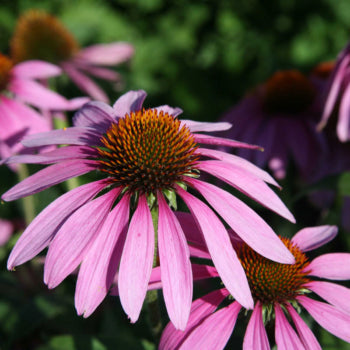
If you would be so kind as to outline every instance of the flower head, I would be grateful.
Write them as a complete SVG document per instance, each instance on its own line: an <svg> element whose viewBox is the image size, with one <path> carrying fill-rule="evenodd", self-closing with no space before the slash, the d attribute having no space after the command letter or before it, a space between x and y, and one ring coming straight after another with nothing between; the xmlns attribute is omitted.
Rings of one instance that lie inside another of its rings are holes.
<svg viewBox="0 0 350 350"><path fill-rule="evenodd" d="M295 69L277 72L268 80L246 96L238 105L234 107L223 116L222 120L233 123L236 127L228 131L225 135L234 138L238 137L243 141L261 145L266 150L262 153L255 153L250 150L239 150L239 155L245 157L259 166L268 166L277 178L284 178L289 159L293 159L302 177L308 177L319 165L319 154L324 146L323 136L316 132L316 126L320 105L320 92L324 87Z"/></svg>
<svg viewBox="0 0 350 350"><path fill-rule="evenodd" d="M330 241L337 234L337 228L333 226L319 226L300 230L291 240L283 238L283 242L294 256L296 261L295 265L286 265L271 261L259 255L234 235L230 236L235 242L238 256L246 273L254 300L254 309L251 315L244 338L243 349L266 350L270 349L269 340L265 329L265 325L274 323L275 333L275 339L278 349L322 349L314 335L299 315L302 306L323 327L336 336L350 343L350 309L349 304L350 290L345 287L319 279L338 280L346 280L350 278L350 253L333 253L321 255L310 261L306 253ZM218 350L224 348L233 331L242 306L230 296L230 292L226 288L222 288L200 298L193 302L187 329L183 332L177 331L170 322L164 331L160 343L160 349L201 349L205 348ZM217 271L212 267L201 265L193 265L194 279L212 278L218 276ZM195 255L208 258L204 251L197 243ZM309 298L312 291L327 302L326 303ZM157 279L153 279L154 284L158 283Z"/></svg>
<svg viewBox="0 0 350 350"><path fill-rule="evenodd" d="M253 302L247 280L222 222L209 206L189 192L189 188L200 193L228 224L254 249L273 260L285 263L294 263L294 257L265 222L250 208L231 194L202 180L201 173L206 172L225 181L272 210L292 221L293 216L265 182L276 184L268 174L243 159L222 152L204 148L200 144L223 145L237 147L258 148L240 142L197 133L201 131L220 131L231 126L227 123L204 123L177 119L182 110L166 106L148 109L141 108L147 93L143 91L131 91L118 99L112 108L101 102L89 102L74 116L74 127L25 137L23 144L32 147L56 144L68 145L51 152L38 155L11 157L9 163L23 162L43 164L53 164L31 176L15 186L1 197L7 201L34 194L69 178L97 170L103 179L79 187L65 194L52 203L30 224L17 243L8 260L9 269L31 259L49 244L45 265L44 279L50 288L56 286L81 263L76 292L76 306L79 314L90 315L107 294L117 272L118 289L122 305L133 322L137 320L145 297L154 259L155 240L153 222L157 222L158 253L164 297L169 315L177 328L185 329L192 297L192 274L188 248L182 226L169 206L176 206L174 199L177 195L188 207L199 228L199 236L203 235L215 265L228 289L246 308L252 308ZM132 215L129 223L129 211Z"/></svg>
<svg viewBox="0 0 350 350"><path fill-rule="evenodd" d="M102 89L89 78L86 73L99 78L115 82L119 81L120 77L115 71L101 67L115 65L123 62L129 59L133 54L133 47L129 44L121 42L117 42L109 44L100 44L91 46L81 50L74 36L68 30L56 17L41 10L29 10L22 15L19 19L11 42L11 52L12 56L16 62L20 62L31 59L37 59L44 60L59 65L64 70L80 89L88 94L94 99L108 102L108 98Z"/></svg>

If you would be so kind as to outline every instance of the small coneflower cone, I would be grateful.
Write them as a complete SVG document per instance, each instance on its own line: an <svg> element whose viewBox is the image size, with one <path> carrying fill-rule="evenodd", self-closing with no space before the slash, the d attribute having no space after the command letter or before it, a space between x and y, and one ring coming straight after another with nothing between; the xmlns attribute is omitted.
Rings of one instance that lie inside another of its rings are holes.
<svg viewBox="0 0 350 350"><path fill-rule="evenodd" d="M299 113L310 107L313 102L316 92L314 87L310 81L303 74L296 70L289 70L285 71L281 71L277 72L265 83L262 98L262 102L264 110L269 113L290 113L298 117Z"/></svg>
<svg viewBox="0 0 350 350"><path fill-rule="evenodd" d="M283 242L295 258L295 264L281 264L270 260L260 255L253 250L246 244L242 243L237 250L237 254L245 271L252 294L255 302L259 302L265 306L271 306L276 303L281 304L295 300L297 296L304 294L306 284L310 281L307 267L309 263L308 259L304 253L290 240L286 238L281 238Z"/></svg>
<svg viewBox="0 0 350 350"><path fill-rule="evenodd" d="M63 25L57 18L43 11L34 9L26 12L20 17L16 26L11 42L11 56L15 62L20 62L33 59L37 59L54 63L58 63L72 57L79 49L78 44L73 36Z"/></svg>
<svg viewBox="0 0 350 350"><path fill-rule="evenodd" d="M8 83L9 83L11 76L10 72L13 66L13 62L9 58L4 55L0 53L0 94L4 89L5 91Z"/></svg>
<svg viewBox="0 0 350 350"><path fill-rule="evenodd" d="M103 146L98 149L100 157L101 171L110 175L110 181L114 184L126 188L130 193L151 194L156 195L157 191L168 190L173 190L176 183L182 182L184 176L195 176L197 172L196 167L196 160L200 157L194 154L198 146L188 128L181 124L179 120L162 111L158 113L157 109L150 109L130 113L124 118L120 118L118 123L113 123L102 139Z"/></svg>

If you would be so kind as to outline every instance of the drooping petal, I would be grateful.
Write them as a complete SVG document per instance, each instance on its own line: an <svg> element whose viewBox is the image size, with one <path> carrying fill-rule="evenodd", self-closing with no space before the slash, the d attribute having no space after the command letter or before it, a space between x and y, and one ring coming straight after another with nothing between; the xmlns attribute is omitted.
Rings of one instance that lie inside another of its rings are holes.
<svg viewBox="0 0 350 350"><path fill-rule="evenodd" d="M91 248L81 264L76 286L75 301L76 310L78 314L87 317L91 315L107 294L118 268L120 259L126 236L129 214L129 203L130 199L128 195L124 195L117 205L109 214L105 221L97 239L94 242Z"/></svg>
<svg viewBox="0 0 350 350"><path fill-rule="evenodd" d="M30 79L43 79L53 77L61 74L63 70L59 67L50 63L38 60L31 60L29 61L21 62L14 66L10 73L14 74L17 77L21 78Z"/></svg>
<svg viewBox="0 0 350 350"><path fill-rule="evenodd" d="M16 266L20 265L31 259L43 250L51 242L62 222L78 208L90 200L107 185L105 181L97 181L83 185L68 192L61 196L45 208L30 224L19 238L8 259L7 267L10 271Z"/></svg>
<svg viewBox="0 0 350 350"><path fill-rule="evenodd" d="M213 185L194 179L188 179L187 182L197 189L210 204L240 237L253 249L267 258L277 262L289 264L295 261L294 257L266 222L244 203L229 193Z"/></svg>
<svg viewBox="0 0 350 350"><path fill-rule="evenodd" d="M187 206L190 210L204 236L206 243L214 264L223 282L232 295L247 309L252 309L254 305L247 279L243 268L239 261L230 241L228 234L224 226L211 209L198 199L177 186L177 192L185 202Z"/></svg>
<svg viewBox="0 0 350 350"><path fill-rule="evenodd" d="M337 235L338 229L336 226L324 225L323 226L311 227L305 228L297 232L292 239L292 242L297 245L299 249L300 249L304 252L308 251L313 250L327 243L333 239Z"/></svg>
<svg viewBox="0 0 350 350"><path fill-rule="evenodd" d="M78 267L82 260L89 250L95 238L99 232L104 221L113 203L122 189L117 188L111 190L105 194L79 208L63 223L55 237L51 243L46 258L44 268L44 281L50 289L56 287L65 278Z"/></svg>
<svg viewBox="0 0 350 350"><path fill-rule="evenodd" d="M270 347L266 331L264 325L262 317L262 307L260 303L261 302L257 302L255 306L249 322L246 331L244 338L243 345L243 350L250 350L254 349L261 350L270 350Z"/></svg>
<svg viewBox="0 0 350 350"><path fill-rule="evenodd" d="M346 280L350 279L350 253L328 253L320 256L311 261L311 262L305 269L309 271L309 275L316 276L322 278L334 280Z"/></svg>
<svg viewBox="0 0 350 350"><path fill-rule="evenodd" d="M165 200L162 194L158 193L157 197L159 206L158 225L158 239L159 255L161 270L161 276L163 287L163 294L169 317L176 328L183 330L186 328L191 306L193 289L192 272L189 256L189 252L185 236L179 223L174 214L170 209Z"/></svg>
<svg viewBox="0 0 350 350"><path fill-rule="evenodd" d="M176 210L175 214L181 225L184 231L187 240L197 245L206 247L205 238L204 240L203 234L196 223L195 219L194 218L190 213L177 211Z"/></svg>
<svg viewBox="0 0 350 350"><path fill-rule="evenodd" d="M308 284L308 288L325 300L336 307L340 310L346 313L350 314L350 289L340 285L328 282L322 281L313 281Z"/></svg>
<svg viewBox="0 0 350 350"><path fill-rule="evenodd" d="M211 174L235 187L237 189L266 207L270 209L285 218L294 223L295 221L293 216L281 200L266 183L243 168L239 167L219 161L213 160L208 161L202 161L197 164L199 169Z"/></svg>
<svg viewBox="0 0 350 350"><path fill-rule="evenodd" d="M181 346L181 350L200 350L204 349L219 350L223 350L232 333L240 310L242 306L237 302L233 302L228 306L223 308L209 316L200 324L196 327L195 327L191 333Z"/></svg>
<svg viewBox="0 0 350 350"><path fill-rule="evenodd" d="M125 117L126 114L130 114L130 112L134 111L141 110L143 103L143 102L147 95L145 91L143 90L138 90L136 91L130 91L126 93L120 97L118 99L114 104L113 107L115 111L116 116L121 117Z"/></svg>
<svg viewBox="0 0 350 350"><path fill-rule="evenodd" d="M350 89L349 84L345 89L345 90L341 99L339 110L337 128L337 134L340 141L344 142L348 141L350 137L349 132L350 134L350 122L349 118L350 108Z"/></svg>
<svg viewBox="0 0 350 350"><path fill-rule="evenodd" d="M3 194L2 199L6 201L10 201L14 200L43 191L45 189L74 177L84 174L96 169L98 163L96 161L86 160L70 160L49 166L28 177Z"/></svg>
<svg viewBox="0 0 350 350"><path fill-rule="evenodd" d="M111 69L104 68L90 65L91 64L84 64L81 62L79 62L79 69L84 71L93 76L96 77L106 80L117 82L117 81L121 80L121 75L117 72ZM78 64L75 61L76 65Z"/></svg>
<svg viewBox="0 0 350 350"><path fill-rule="evenodd" d="M190 120L181 120L181 124L184 124L188 127L191 132L211 132L222 131L230 129L232 126L232 124L227 122L201 122Z"/></svg>
<svg viewBox="0 0 350 350"><path fill-rule="evenodd" d="M275 304L275 338L277 346L279 350L301 350L305 349L298 336L287 320L281 308L278 304Z"/></svg>
<svg viewBox="0 0 350 350"><path fill-rule="evenodd" d="M181 108L175 107L171 107L167 105L163 105L155 108L154 109L158 111L158 114L161 111L163 111L163 113L167 113L172 116L175 117L181 114L182 114L183 110ZM181 121L182 123L182 120Z"/></svg>
<svg viewBox="0 0 350 350"><path fill-rule="evenodd" d="M171 322L168 323L162 334L159 346L159 350L171 350L178 349L181 344L188 336L191 332L201 321L214 312L221 302L227 297L229 293L225 288L220 290L216 290L196 300L192 304L191 311L189 320L185 331L177 330Z"/></svg>
<svg viewBox="0 0 350 350"><path fill-rule="evenodd" d="M347 342L350 342L350 315L343 312L331 305L311 299L305 296L301 296L296 299L306 309L319 325L326 329L329 332L341 339Z"/></svg>
<svg viewBox="0 0 350 350"><path fill-rule="evenodd" d="M290 316L291 316L300 339L307 350L320 350L322 349L315 336L307 325L292 306L289 304L285 304L286 307Z"/></svg>
<svg viewBox="0 0 350 350"><path fill-rule="evenodd" d="M154 250L154 231L151 214L147 202L145 195L141 195L135 212L131 220L120 263L118 279L118 286L121 304L124 310L130 318L132 323L136 322L139 316L147 290L147 286L151 274Z"/></svg>

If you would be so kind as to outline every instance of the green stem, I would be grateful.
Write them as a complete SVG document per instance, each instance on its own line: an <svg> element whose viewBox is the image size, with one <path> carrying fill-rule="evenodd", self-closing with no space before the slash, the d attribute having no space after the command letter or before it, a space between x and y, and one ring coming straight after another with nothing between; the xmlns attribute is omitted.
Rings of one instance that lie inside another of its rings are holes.
<svg viewBox="0 0 350 350"><path fill-rule="evenodd" d="M22 202L24 214L25 221L28 226L34 218L35 216L35 208L34 197L32 196L22 197ZM19 166L18 173L17 171L19 181L23 180L29 176L29 173L28 168L26 164L20 164Z"/></svg>
<svg viewBox="0 0 350 350"><path fill-rule="evenodd" d="M158 343L162 329L162 325L160 312L158 298L158 290L152 290L148 292L146 298L149 314L149 321L152 333L155 340ZM154 256L153 263L153 267L157 267L158 247L158 206L154 205L153 209L151 210L153 226L154 226L155 238Z"/></svg>

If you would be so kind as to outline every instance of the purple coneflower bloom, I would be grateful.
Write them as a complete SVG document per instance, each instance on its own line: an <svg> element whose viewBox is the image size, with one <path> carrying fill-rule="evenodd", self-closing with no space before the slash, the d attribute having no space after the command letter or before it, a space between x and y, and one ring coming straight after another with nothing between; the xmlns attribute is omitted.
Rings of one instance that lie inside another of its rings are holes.
<svg viewBox="0 0 350 350"><path fill-rule="evenodd" d="M238 260L222 222L210 207L185 189L190 187L200 193L219 214L253 249L275 261L293 263L293 256L262 218L241 201L226 191L201 180L202 171L221 179L287 219L294 221L293 216L266 183L277 184L268 174L247 161L229 154L199 146L203 144L258 148L236 141L197 133L224 130L231 126L227 123L204 123L177 119L182 109L165 106L149 109L142 108L146 93L141 90L126 93L116 101L113 108L101 102L90 102L75 114L73 127L30 136L24 139L23 144L30 147L58 144L68 145L52 152L38 155L11 157L8 162L23 162L43 164L54 164L36 173L15 186L2 196L2 200L8 201L31 195L73 177L97 170L104 179L81 186L61 196L36 217L19 239L8 260L8 268L12 269L30 259L49 246L45 263L44 280L50 288L55 287L81 264L76 289L76 307L79 314L90 315L106 295L118 270L118 287L122 306L133 322L137 320L144 300L151 272L155 245L154 230L150 208L158 205L158 255L162 273L163 293L169 316L177 328L184 329L189 313L192 297L192 275L188 248L183 230L167 201L177 195L184 201L195 219L204 237L213 261L227 288L247 308L253 308L253 301L243 269ZM133 216L129 221L130 208ZM106 192L94 199L102 191Z"/></svg>
<svg viewBox="0 0 350 350"><path fill-rule="evenodd" d="M120 81L120 77L118 73L110 69L105 68L104 66L113 66L126 61L131 58L134 52L132 45L122 42L116 42L109 44L98 44L80 50L78 43L72 35L57 18L41 10L29 10L19 18L11 43L11 55L16 62L19 62L31 59L39 59L59 65L81 90L85 92L94 99L108 102L108 98L104 91L92 80L85 74L88 74L106 80L114 82Z"/></svg>
<svg viewBox="0 0 350 350"><path fill-rule="evenodd" d="M240 103L225 114L221 120L233 123L234 127L224 134L229 137L238 138L243 141L260 145L264 148L264 152L252 152L248 149L239 149L238 154L243 157L262 167L267 166L273 171L275 177L284 179L289 159L293 159L295 164L303 177L309 176L318 165L319 159L318 155L324 145L322 135L316 132L316 125L318 121L319 105L319 85L315 82L296 70L277 71L267 82L266 82L248 94Z"/></svg>
<svg viewBox="0 0 350 350"><path fill-rule="evenodd" d="M336 226L321 226L301 229L292 239L282 238L283 242L294 256L296 261L294 265L279 264L259 255L233 234L231 236L235 243L237 254L245 270L253 296L255 305L246 330L243 343L243 350L267 350L271 348L265 326L270 322L274 323L274 336L277 348L287 350L322 349L311 330L298 314L301 305L325 330L350 343L350 290L344 286L322 280L350 280L350 253L329 253L317 257L310 262L305 253L321 246L330 241L337 233ZM170 322L164 330L160 343L159 350L190 349L208 349L215 350L224 349L233 331L240 312L243 317L248 313L242 310L241 304L234 300L226 288L221 288L193 301L187 328L184 332L176 330ZM216 278L218 274L214 267L203 265L193 265L193 279ZM192 246L192 254L209 259L209 254L197 244ZM152 274L152 287L159 288L160 284L157 268ZM327 302L316 301L308 295L313 292Z"/></svg>
<svg viewBox="0 0 350 350"><path fill-rule="evenodd" d="M21 63L14 65L12 61L4 55L0 54L0 157L5 158L23 149L23 146L17 142L26 134L48 131L52 129L52 121L41 115L35 110L28 105L41 109L54 110L67 110L79 108L89 100L85 98L78 98L70 101L39 84L35 79L46 79L61 74L61 69L53 64L35 60Z"/></svg>

